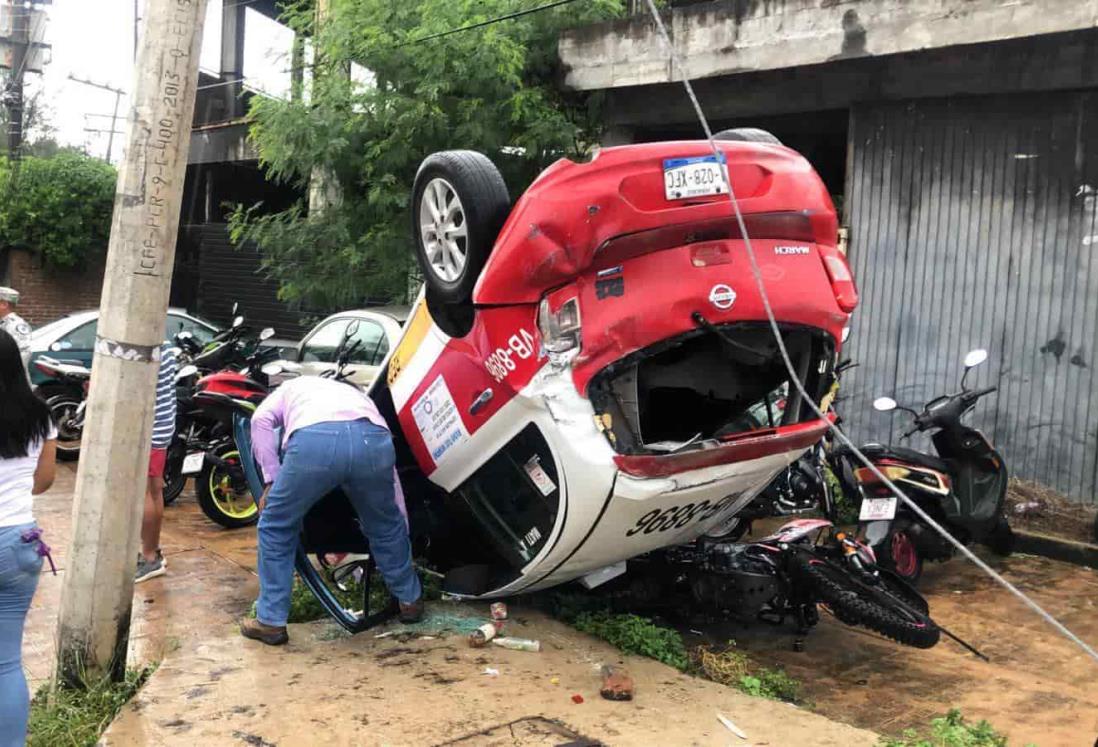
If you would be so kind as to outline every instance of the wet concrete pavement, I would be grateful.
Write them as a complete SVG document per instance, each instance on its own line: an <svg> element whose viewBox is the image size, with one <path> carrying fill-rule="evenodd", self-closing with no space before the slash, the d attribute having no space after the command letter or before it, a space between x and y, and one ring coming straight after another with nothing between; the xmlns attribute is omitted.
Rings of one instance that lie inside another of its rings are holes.
<svg viewBox="0 0 1098 747"><path fill-rule="evenodd" d="M714 684L687 678L653 661L628 659L638 684L638 699L629 705L600 700L596 667L619 656L607 646L530 612L523 635L544 639L543 653L469 650L459 638L399 642L366 634L347 639L326 622L293 627L291 646L276 651L239 638L233 622L248 609L256 593L254 529L224 531L203 517L189 489L166 513L163 544L170 572L136 587L130 665L162 660L161 668L109 731L109 744L438 744L460 739L459 744L551 744L570 741L534 717L555 719L569 731L611 744L727 744L735 741L714 720L719 709L748 732L751 744L874 744L874 736L781 704L756 701ZM1098 667L970 565L956 561L928 566L923 583L934 617L992 658L985 664L947 640L929 652L908 649L846 627L827 617L809 636L803 654L792 651L793 633L759 625L723 624L704 628L710 642L732 639L764 663L780 664L804 683L807 697L824 717L887 734L925 723L955 706L971 718L986 718L1018 745L1092 745L1098 733ZM1098 572L1034 557L987 559L1093 645L1098 639ZM34 601L24 645L25 663L34 687L48 677L53 664L53 636L62 577L45 573ZM74 470L65 465L53 490L38 499L35 510L64 573ZM487 666L501 670L498 677L480 674ZM586 700L578 706L569 697L576 692Z"/></svg>
<svg viewBox="0 0 1098 747"><path fill-rule="evenodd" d="M135 586L129 658L131 665L160 660L169 651L232 629L233 621L249 609L259 587L254 572L256 560L254 528L228 531L210 522L199 509L189 487L174 505L167 507L161 543L168 564L168 574ZM28 617L23 649L25 669L32 692L51 676L55 657L55 627L72 524L71 509L76 465L60 464L53 488L35 499L35 514L51 550L59 573L55 577L45 568Z"/></svg>

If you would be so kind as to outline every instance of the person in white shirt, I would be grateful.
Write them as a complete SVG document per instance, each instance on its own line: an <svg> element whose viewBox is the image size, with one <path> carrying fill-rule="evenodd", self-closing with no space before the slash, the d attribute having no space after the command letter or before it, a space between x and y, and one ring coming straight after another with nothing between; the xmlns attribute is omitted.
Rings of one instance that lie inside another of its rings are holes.
<svg viewBox="0 0 1098 747"><path fill-rule="evenodd" d="M31 392L18 344L10 334L0 328L0 747L24 745L29 707L29 694L22 667L21 650L23 627L38 581L44 556L49 554L33 516L33 496L42 493L52 485L55 474L55 454L57 431L46 405Z"/></svg>

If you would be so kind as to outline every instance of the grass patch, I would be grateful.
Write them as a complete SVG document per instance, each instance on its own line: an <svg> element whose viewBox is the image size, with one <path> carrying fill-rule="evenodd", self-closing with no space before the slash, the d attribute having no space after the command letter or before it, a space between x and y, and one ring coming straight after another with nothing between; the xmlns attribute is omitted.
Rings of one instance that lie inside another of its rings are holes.
<svg viewBox="0 0 1098 747"><path fill-rule="evenodd" d="M94 745L125 703L129 701L157 668L154 663L139 670L128 670L123 681L115 683L108 679L92 682L85 681L83 688L59 688L51 691L49 684L41 687L31 702L27 742L30 747L82 747Z"/></svg>
<svg viewBox="0 0 1098 747"><path fill-rule="evenodd" d="M697 657L697 665L703 675L710 680L732 687L752 696L794 703L802 703L802 683L781 670L757 665L742 652L735 648L733 643L728 649L718 652L700 646L695 652Z"/></svg>
<svg viewBox="0 0 1098 747"><path fill-rule="evenodd" d="M985 720L974 724L967 722L958 709L952 709L944 716L931 721L929 731L912 729L905 730L900 738L884 738L878 743L878 747L1007 747L1007 738L1000 734Z"/></svg>
<svg viewBox="0 0 1098 747"><path fill-rule="evenodd" d="M631 614L614 614L606 612L581 612L571 624L580 631L599 637L624 652L646 656L683 671L687 670L690 663L681 634L676 630L658 625L646 618Z"/></svg>

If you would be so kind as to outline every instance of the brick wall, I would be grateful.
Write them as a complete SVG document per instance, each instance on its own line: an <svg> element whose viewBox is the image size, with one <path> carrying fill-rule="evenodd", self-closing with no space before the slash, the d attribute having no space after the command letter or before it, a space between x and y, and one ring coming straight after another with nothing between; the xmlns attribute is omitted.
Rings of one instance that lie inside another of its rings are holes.
<svg viewBox="0 0 1098 747"><path fill-rule="evenodd" d="M21 293L17 313L33 326L44 324L70 312L99 308L104 270L103 261L97 262L80 272L64 272L44 269L30 252L22 250L9 250L8 255L7 272L0 279L0 285L11 286Z"/></svg>

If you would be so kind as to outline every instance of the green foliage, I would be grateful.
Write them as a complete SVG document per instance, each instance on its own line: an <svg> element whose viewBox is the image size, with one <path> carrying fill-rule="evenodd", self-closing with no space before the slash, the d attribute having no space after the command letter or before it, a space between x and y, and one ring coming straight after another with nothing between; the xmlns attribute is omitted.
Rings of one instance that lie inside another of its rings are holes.
<svg viewBox="0 0 1098 747"><path fill-rule="evenodd" d="M82 688L59 688L51 693L49 684L41 687L31 702L27 742L28 747L56 747L60 745L81 747L94 745L125 703L129 701L156 669L155 663L139 670L128 670L122 682L115 683L108 680L85 681Z"/></svg>
<svg viewBox="0 0 1098 747"><path fill-rule="evenodd" d="M900 738L882 738L878 747L1007 747L1007 738L1000 734L984 719L975 724L968 723L957 709L951 709L945 717L936 718L931 722L929 734L920 735L919 730L907 729Z"/></svg>
<svg viewBox="0 0 1098 747"><path fill-rule="evenodd" d="M835 517L835 523L840 526L858 523L860 503L847 494L838 478L828 465L822 469L824 479L827 481L834 504Z"/></svg>
<svg viewBox="0 0 1098 747"><path fill-rule="evenodd" d="M383 0L345 0L333 4L331 15L317 32L310 2L284 2L283 20L297 32L314 37L318 62L307 96L288 101L254 97L251 106L251 135L269 179L306 190L315 170L335 178L343 204L312 215L301 205L275 215L240 206L229 216L233 241L255 240L264 251L264 268L280 281L282 298L324 307L354 306L365 299L392 300L403 298L413 263L408 201L418 163L433 151L461 148L482 151L500 166L513 195L517 195L545 165L563 156L584 157L599 137L599 96L562 92L556 46L560 29L621 14L622 0L590 0L434 39L424 37L538 5L543 0L421 0L398 4ZM370 85L352 83L343 72L352 61L374 76Z"/></svg>
<svg viewBox="0 0 1098 747"><path fill-rule="evenodd" d="M733 687L749 695L795 703L802 702L801 683L781 670L757 665L732 643L727 649L719 652L699 647L695 652L700 671L710 680Z"/></svg>
<svg viewBox="0 0 1098 747"><path fill-rule="evenodd" d="M0 246L24 248L39 254L47 266L62 269L79 269L91 258L104 253L108 244L117 172L110 165L79 153L62 150L50 157L27 157L15 171L6 164L0 165Z"/></svg>
<svg viewBox="0 0 1098 747"><path fill-rule="evenodd" d="M579 630L601 638L624 652L646 656L681 670L686 670L690 664L681 634L675 630L657 625L647 618L632 614L614 614L606 612L581 612L572 624Z"/></svg>

